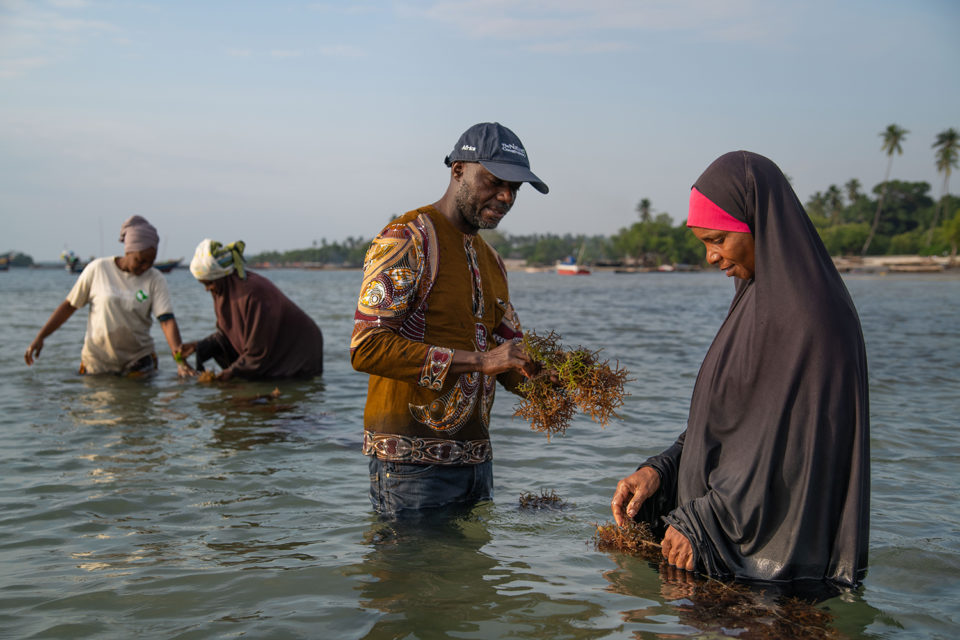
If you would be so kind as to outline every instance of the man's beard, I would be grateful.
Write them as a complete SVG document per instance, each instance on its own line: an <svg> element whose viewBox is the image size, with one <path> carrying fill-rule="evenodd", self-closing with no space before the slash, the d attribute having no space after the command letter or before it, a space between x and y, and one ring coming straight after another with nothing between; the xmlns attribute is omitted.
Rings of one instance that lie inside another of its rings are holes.
<svg viewBox="0 0 960 640"><path fill-rule="evenodd" d="M486 204L477 201L476 195L466 181L461 181L455 199L455 207L462 220L473 229L473 234L482 229L492 229L498 226L500 220L484 220L481 213ZM511 207L498 204L491 207L500 209L505 214Z"/></svg>

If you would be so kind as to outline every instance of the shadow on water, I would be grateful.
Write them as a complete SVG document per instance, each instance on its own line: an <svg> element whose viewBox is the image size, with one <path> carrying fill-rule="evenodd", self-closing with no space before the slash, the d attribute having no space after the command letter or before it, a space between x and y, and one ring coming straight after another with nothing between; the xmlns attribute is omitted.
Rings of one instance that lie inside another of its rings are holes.
<svg viewBox="0 0 960 640"><path fill-rule="evenodd" d="M358 603L377 618L361 637L367 640L394 638L508 637L553 638L597 638L607 636L609 630L595 628L594 623L605 615L601 605L566 591L562 594L551 593L557 586L541 576L526 562L515 560L506 562L494 545L498 526L493 503L486 502L467 509L426 513L414 519L386 520L373 521L363 538L369 549L362 562L345 569L361 583Z"/></svg>
<svg viewBox="0 0 960 640"><path fill-rule="evenodd" d="M862 589L848 589L821 582L782 584L719 581L688 572L667 564L617 553L608 553L618 568L603 573L613 593L641 598L646 606L621 612L623 620L641 629L634 634L637 638L683 636L734 637L744 640L806 640L862 637L866 628L881 613L862 600Z"/></svg>
<svg viewBox="0 0 960 640"><path fill-rule="evenodd" d="M365 576L360 596L360 605L382 613L363 639L398 638L414 633L419 637L447 637L451 634L476 631L478 623L495 619L496 613L490 610L489 603L497 600L495 583L484 578L497 566L497 561L480 550L492 539L486 520L492 505L485 503L470 509L428 512L416 517L374 521L364 537L370 548L362 563L350 570Z"/></svg>
<svg viewBox="0 0 960 640"><path fill-rule="evenodd" d="M314 411L314 395L324 393L325 387L323 381L318 378L311 380L298 380L272 384L266 382L250 383L233 383L209 385L206 396L197 402L197 407L208 419L208 423L216 425L212 429L212 438L209 446L226 450L243 451L274 443L297 442L311 430L332 422L332 417L328 413Z"/></svg>

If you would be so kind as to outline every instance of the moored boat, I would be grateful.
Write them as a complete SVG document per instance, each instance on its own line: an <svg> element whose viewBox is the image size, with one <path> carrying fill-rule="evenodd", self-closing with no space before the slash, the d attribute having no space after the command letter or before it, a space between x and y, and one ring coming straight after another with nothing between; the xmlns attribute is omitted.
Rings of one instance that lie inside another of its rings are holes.
<svg viewBox="0 0 960 640"><path fill-rule="evenodd" d="M83 271L85 264L81 262L78 256L71 250L66 250L61 254L61 258L64 260L65 268L68 273L78 274Z"/></svg>
<svg viewBox="0 0 960 640"><path fill-rule="evenodd" d="M584 265L578 264L575 262L569 263L559 262L555 265L556 271L559 275L589 275L591 272L590 268Z"/></svg>
<svg viewBox="0 0 960 640"><path fill-rule="evenodd" d="M179 266L183 259L184 258L178 258L180 259L161 261L163 262L155 262L153 266L160 271L164 273L168 273L178 266Z"/></svg>
<svg viewBox="0 0 960 640"><path fill-rule="evenodd" d="M557 274L562 275L590 275L591 269L583 263L583 258L585 247L585 243L581 245L576 259L571 255L561 261L558 261L555 266Z"/></svg>

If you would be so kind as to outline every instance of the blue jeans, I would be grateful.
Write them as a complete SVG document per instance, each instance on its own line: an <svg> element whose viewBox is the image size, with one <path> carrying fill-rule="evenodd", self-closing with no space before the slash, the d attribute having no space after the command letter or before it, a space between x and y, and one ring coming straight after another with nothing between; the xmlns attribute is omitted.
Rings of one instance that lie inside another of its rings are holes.
<svg viewBox="0 0 960 640"><path fill-rule="evenodd" d="M383 461L371 455L369 464L370 480L369 496L374 509L382 515L395 515L402 512L466 504L493 499L492 461L471 465L437 465L404 463Z"/></svg>

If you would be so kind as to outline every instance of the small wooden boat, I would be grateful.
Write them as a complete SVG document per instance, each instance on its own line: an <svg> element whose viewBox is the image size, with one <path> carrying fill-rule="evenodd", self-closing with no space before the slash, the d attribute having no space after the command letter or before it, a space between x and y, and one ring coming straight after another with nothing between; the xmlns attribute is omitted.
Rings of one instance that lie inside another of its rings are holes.
<svg viewBox="0 0 960 640"><path fill-rule="evenodd" d="M178 266L179 266L183 259L184 258L178 258L180 259L161 261L163 262L155 262L153 266L160 271L164 273L168 273Z"/></svg>
<svg viewBox="0 0 960 640"><path fill-rule="evenodd" d="M590 275L591 271L589 267L575 263L558 262L555 266L556 272L560 275Z"/></svg>
<svg viewBox="0 0 960 640"><path fill-rule="evenodd" d="M71 250L66 250L61 254L61 258L64 260L65 268L68 273L78 274L82 272L85 264L81 262L78 256Z"/></svg>

